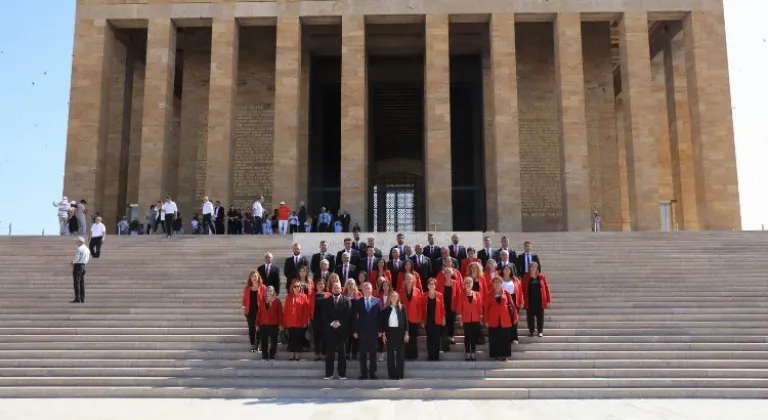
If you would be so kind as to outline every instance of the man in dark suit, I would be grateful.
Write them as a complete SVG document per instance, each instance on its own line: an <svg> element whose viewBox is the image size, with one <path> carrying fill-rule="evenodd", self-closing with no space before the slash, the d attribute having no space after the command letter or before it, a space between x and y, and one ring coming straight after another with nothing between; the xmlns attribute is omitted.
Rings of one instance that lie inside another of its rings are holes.
<svg viewBox="0 0 768 420"><path fill-rule="evenodd" d="M460 265L461 261L467 258L467 253L465 247L459 244L459 237L457 234L453 234L451 240L452 238L452 243L449 247L449 255L453 258L457 260Z"/></svg>
<svg viewBox="0 0 768 420"><path fill-rule="evenodd" d="M299 268L303 266L309 266L309 262L306 257L301 255L301 245L296 242L293 246L293 255L285 259L284 272L288 283L289 283L296 278Z"/></svg>
<svg viewBox="0 0 768 420"><path fill-rule="evenodd" d="M377 258L382 258L382 254L381 250L376 247L375 241L375 237L368 237L367 240L365 247L360 251L362 252L366 252L368 248L373 248L374 250L374 256Z"/></svg>
<svg viewBox="0 0 768 420"><path fill-rule="evenodd" d="M522 253L516 258L517 273L522 276L523 274L527 273L531 263L534 262L538 264L539 271L541 271L541 263L539 258L537 254L532 253L532 247L530 241L524 241L524 253Z"/></svg>
<svg viewBox="0 0 768 420"><path fill-rule="evenodd" d="M304 201L300 201L299 206L298 215L297 213L299 224L299 232L305 233L304 232L306 231L305 227L305 223L307 219L307 209L305 204Z"/></svg>
<svg viewBox="0 0 768 420"><path fill-rule="evenodd" d="M213 216L215 231L216 235L223 235L225 232L225 227L224 221L225 213L224 209L221 205L220 201L216 200L214 208Z"/></svg>
<svg viewBox="0 0 768 420"><path fill-rule="evenodd" d="M353 239L351 242L351 248L359 252L360 252L365 248L365 244L361 241L359 232L356 230L353 234Z"/></svg>
<svg viewBox="0 0 768 420"><path fill-rule="evenodd" d="M314 277L319 277L320 269L320 262L324 259L328 261L330 267L335 267L335 258L332 254L328 252L328 245L327 241L323 240L320 243L320 252L312 255L310 263L310 271Z"/></svg>
<svg viewBox="0 0 768 420"><path fill-rule="evenodd" d="M492 241L490 236L485 236L483 240L484 244L484 247L478 251L478 257L482 262L484 268L490 258L496 260L497 258L496 254L492 247Z"/></svg>
<svg viewBox="0 0 768 420"><path fill-rule="evenodd" d="M390 272L394 282L400 272L403 271L404 263L397 248L392 248L390 255L390 259L387 263L387 268Z"/></svg>
<svg viewBox="0 0 768 420"><path fill-rule="evenodd" d="M517 255L514 249L510 248L509 239L506 235L501 238L501 247L496 251L496 255L497 263L500 258L501 251L507 251L509 256L509 260L515 263L517 259Z"/></svg>
<svg viewBox="0 0 768 420"><path fill-rule="evenodd" d="M326 329L325 337L326 341L326 368L324 379L332 379L334 372L334 358L338 359L337 378L342 379L346 379L346 353L345 344L349 335L352 316L352 305L350 299L341 295L342 288L340 283L334 283L331 291L332 295L328 297L323 305L321 305L322 313L322 319Z"/></svg>
<svg viewBox="0 0 768 420"><path fill-rule="evenodd" d="M341 283L345 283L349 278L353 279L357 282L357 268L350 262L350 258L349 254L345 253L341 255L341 263L336 267L335 272L340 276Z"/></svg>
<svg viewBox="0 0 768 420"><path fill-rule="evenodd" d="M426 286L429 279L433 275L432 268L432 260L426 256L423 252L424 250L421 244L417 244L415 247L415 255L411 259L414 265L414 270L419 273L419 275L422 281L422 290L428 290L423 286Z"/></svg>
<svg viewBox="0 0 768 420"><path fill-rule="evenodd" d="M448 267L445 263L446 259L452 262L451 263L450 267L454 268L458 271L460 268L460 264L458 260L450 255L449 247L445 246L440 249L440 255L437 259L433 265L433 276L437 276L438 274L442 272L443 268Z"/></svg>
<svg viewBox="0 0 768 420"><path fill-rule="evenodd" d="M365 272L370 276L372 271L377 269L377 263L378 259L374 254L374 248L366 248L365 251L366 254L365 257L360 258L359 263L357 267L357 272Z"/></svg>
<svg viewBox="0 0 768 420"><path fill-rule="evenodd" d="M349 232L350 228L351 219L350 215L346 210L342 210L342 213L340 217L340 220L342 224L342 228L343 232Z"/></svg>
<svg viewBox="0 0 768 420"><path fill-rule="evenodd" d="M368 379L376 379L377 365L376 353L378 348L378 339L382 334L379 330L379 318L381 310L379 299L372 296L373 288L370 282L367 282L362 285L363 297L353 301L353 335L358 341L360 369L361 373L359 379L363 380Z"/></svg>
<svg viewBox="0 0 768 420"><path fill-rule="evenodd" d="M280 291L280 269L273 262L273 255L270 253L266 253L264 257L265 263L256 268L264 283L265 286L272 286L275 290L276 295L279 295Z"/></svg>
<svg viewBox="0 0 768 420"><path fill-rule="evenodd" d="M348 253L350 257L350 263L356 266L359 264L360 254L359 250L355 250L352 245L353 244L352 239L348 238L344 238L344 249L338 251L336 255L335 262L339 263L342 259L342 254Z"/></svg>
<svg viewBox="0 0 768 420"><path fill-rule="evenodd" d="M396 237L397 244L390 249L389 256L389 260L393 260L393 251L396 250L398 251L400 260L405 260L405 253L404 234L398 233Z"/></svg>
<svg viewBox="0 0 768 420"><path fill-rule="evenodd" d="M424 255L433 260L433 265L436 260L440 257L440 247L435 244L434 237L433 233L429 233L427 237L427 245L424 246L423 251Z"/></svg>

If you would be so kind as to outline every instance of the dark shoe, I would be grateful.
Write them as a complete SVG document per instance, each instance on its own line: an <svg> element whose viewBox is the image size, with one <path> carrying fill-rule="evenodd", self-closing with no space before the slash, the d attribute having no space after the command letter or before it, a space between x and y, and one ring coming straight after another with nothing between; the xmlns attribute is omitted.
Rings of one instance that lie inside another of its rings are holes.
<svg viewBox="0 0 768 420"><path fill-rule="evenodd" d="M69 302L71 303L80 303L80 300L79 299L75 299L71 301Z"/></svg>
<svg viewBox="0 0 768 420"><path fill-rule="evenodd" d="M371 374L369 377L369 379L374 380L378 380L378 378L375 374Z"/></svg>
<svg viewBox="0 0 768 420"><path fill-rule="evenodd" d="M251 354L252 353L256 353L257 349L255 345L252 345L250 349Z"/></svg>
<svg viewBox="0 0 768 420"><path fill-rule="evenodd" d="M360 375L358 378L358 380L367 380L368 378L368 376L364 375Z"/></svg>
<svg viewBox="0 0 768 420"><path fill-rule="evenodd" d="M331 375L329 376L324 376L323 379L325 380L329 380L333 379L333 376Z"/></svg>

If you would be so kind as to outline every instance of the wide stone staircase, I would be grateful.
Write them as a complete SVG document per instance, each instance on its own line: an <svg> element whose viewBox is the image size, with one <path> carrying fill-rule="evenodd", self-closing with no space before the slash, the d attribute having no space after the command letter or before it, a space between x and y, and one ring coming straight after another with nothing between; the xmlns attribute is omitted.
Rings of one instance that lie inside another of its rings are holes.
<svg viewBox="0 0 768 420"><path fill-rule="evenodd" d="M521 322L521 343L514 347L511 362L492 362L481 353L477 362L463 362L463 346L457 345L438 362L419 361L406 363L406 379L398 381L324 381L321 361L290 362L281 348L276 362L263 362L248 351L246 324L240 309L239 297L249 270L262 262L264 253L271 250L280 261L290 253L291 238L244 236L221 237L187 236L169 240L160 236L108 237L103 256L88 266L86 304L72 304L71 256L74 248L73 238L43 237L0 237L0 397L182 397L486 399L539 398L650 398L659 397L768 398L768 234L754 232L655 233L530 233L513 235L513 244L519 249L523 240L532 240L551 284L554 304L546 313L545 338L528 338ZM348 376L357 378L357 362L351 361ZM408 235L408 241L426 238L423 233Z"/></svg>

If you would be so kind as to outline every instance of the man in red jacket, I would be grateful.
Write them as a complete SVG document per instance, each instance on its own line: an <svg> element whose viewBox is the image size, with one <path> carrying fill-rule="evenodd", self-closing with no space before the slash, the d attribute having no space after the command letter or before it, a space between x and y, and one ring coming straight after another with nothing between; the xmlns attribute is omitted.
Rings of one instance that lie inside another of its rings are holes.
<svg viewBox="0 0 768 420"><path fill-rule="evenodd" d="M281 235L287 234L288 230L288 220L291 214L291 210L284 201L281 201L278 210L278 229Z"/></svg>

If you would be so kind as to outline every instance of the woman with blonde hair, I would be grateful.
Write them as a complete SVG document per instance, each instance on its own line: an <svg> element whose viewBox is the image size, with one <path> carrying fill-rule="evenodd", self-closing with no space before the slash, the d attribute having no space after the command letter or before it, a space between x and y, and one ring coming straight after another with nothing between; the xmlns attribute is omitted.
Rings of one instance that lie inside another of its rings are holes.
<svg viewBox="0 0 768 420"><path fill-rule="evenodd" d="M282 303L277 296L273 285L266 288L265 298L263 300L263 308L258 312L257 319L257 331L260 331L262 360L274 360L277 348L278 333L282 329L283 321Z"/></svg>
<svg viewBox="0 0 768 420"><path fill-rule="evenodd" d="M473 279L473 290L480 293L483 297L492 289L488 280L488 279L483 272L483 266L478 262L473 262L468 265L466 274L465 276Z"/></svg>
<svg viewBox="0 0 768 420"><path fill-rule="evenodd" d="M418 351L417 340L419 329L422 319L421 309L422 301L422 294L420 290L415 287L415 283L414 276L410 274L406 274L404 278L404 284L402 293L398 294L408 313L408 333L414 339L407 344L405 351L405 357L409 360L414 360L418 359Z"/></svg>
<svg viewBox="0 0 768 420"><path fill-rule="evenodd" d="M297 272L297 277L293 279L289 287L288 293L290 297L295 291L294 285L298 283L301 286L299 290L308 296L313 294L314 283L310 277L309 270L307 266L300 266Z"/></svg>
<svg viewBox="0 0 768 420"><path fill-rule="evenodd" d="M301 290L304 285L299 279L292 286L292 293L285 299L284 314L282 321L282 326L288 331L288 351L292 353L290 361L299 361L304 347L305 331L309 324L310 301L307 295Z"/></svg>
<svg viewBox="0 0 768 420"><path fill-rule="evenodd" d="M403 379L404 375L405 353L404 345L410 341L410 337L408 331L408 319L407 308L401 303L399 295L395 290L390 295L390 305L383 309L381 319L381 329L383 340L386 346L388 375L389 379L394 380ZM416 342L416 337L411 338Z"/></svg>
<svg viewBox="0 0 768 420"><path fill-rule="evenodd" d="M480 327L483 320L483 296L473 290L473 286L474 280L468 276L463 283L463 291L457 295L456 309L459 325L463 327L465 338L465 361L476 361L475 355L478 338L480 334Z"/></svg>
<svg viewBox="0 0 768 420"><path fill-rule="evenodd" d="M411 274L414 278L414 283L416 288L423 292L425 289L422 281L427 279L421 279L420 274L414 270L414 265L412 260L406 259L403 263L403 269L397 276L395 287L400 288L400 285L404 285L404 279L406 274Z"/></svg>
<svg viewBox="0 0 768 420"><path fill-rule="evenodd" d="M266 288L260 275L256 270L252 270L249 275L242 293L241 302L241 308L247 321L250 346L251 344L250 352L255 354L258 350L259 335L256 330L256 322L260 301L264 299Z"/></svg>

